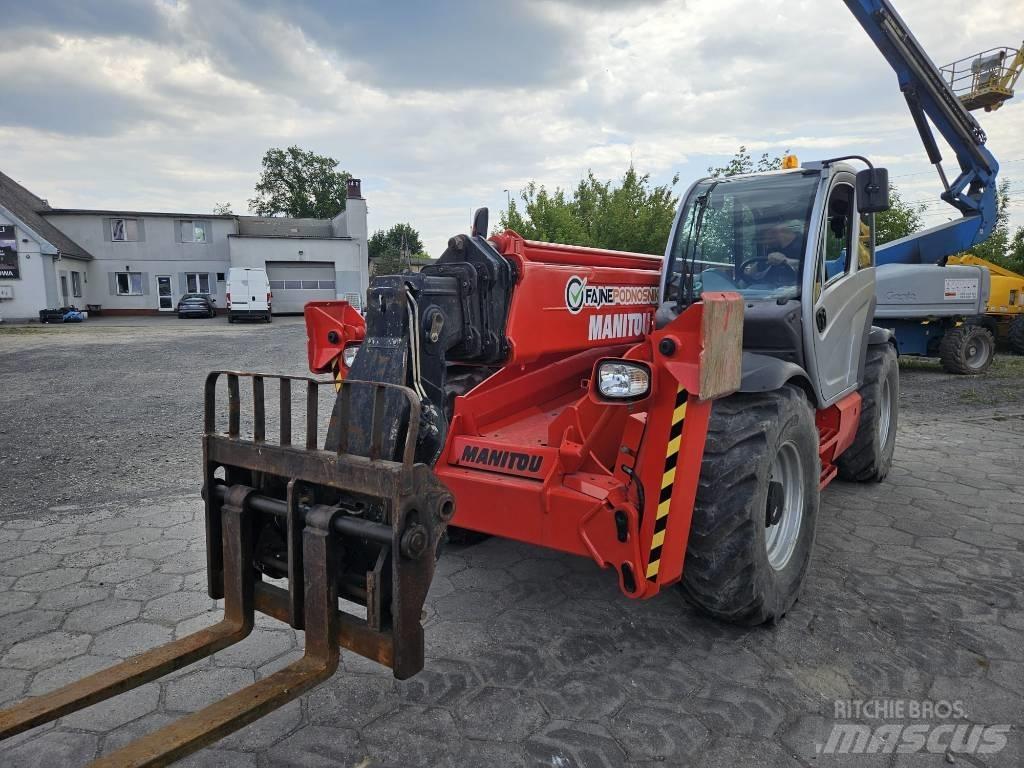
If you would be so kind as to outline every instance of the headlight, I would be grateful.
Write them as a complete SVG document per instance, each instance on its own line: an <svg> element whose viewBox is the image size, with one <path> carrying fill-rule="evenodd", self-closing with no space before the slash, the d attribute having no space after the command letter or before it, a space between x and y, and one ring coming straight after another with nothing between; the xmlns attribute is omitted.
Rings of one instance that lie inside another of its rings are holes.
<svg viewBox="0 0 1024 768"><path fill-rule="evenodd" d="M607 360L599 363L597 370L597 388L600 395L608 399L627 400L639 399L645 397L650 390L650 370L643 364L619 360Z"/></svg>
<svg viewBox="0 0 1024 768"><path fill-rule="evenodd" d="M359 344L352 344L344 348L342 354L343 363L346 368L351 368L359 350Z"/></svg>

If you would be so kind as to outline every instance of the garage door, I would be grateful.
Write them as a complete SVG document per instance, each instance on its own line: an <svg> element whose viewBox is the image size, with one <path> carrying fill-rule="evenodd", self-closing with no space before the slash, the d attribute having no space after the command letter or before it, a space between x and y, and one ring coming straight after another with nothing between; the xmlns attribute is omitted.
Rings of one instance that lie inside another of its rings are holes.
<svg viewBox="0 0 1024 768"><path fill-rule="evenodd" d="M302 313L305 303L312 301L332 300L336 298L334 263L329 262L325 263L309 262L267 262L266 267L271 291L273 295L272 304L274 314L291 313Z"/></svg>

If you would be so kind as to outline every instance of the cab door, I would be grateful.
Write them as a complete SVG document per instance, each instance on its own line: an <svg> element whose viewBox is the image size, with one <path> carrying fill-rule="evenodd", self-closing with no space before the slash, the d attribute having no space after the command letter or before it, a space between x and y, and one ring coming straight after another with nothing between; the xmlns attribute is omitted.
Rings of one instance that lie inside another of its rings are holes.
<svg viewBox="0 0 1024 768"><path fill-rule="evenodd" d="M816 265L811 284L812 311L805 331L811 338L819 390L823 404L829 404L858 387L861 363L875 303L874 286L873 246L870 242L870 221L866 240L856 208L854 178L850 173L839 173L833 180L826 203L822 210L816 256Z"/></svg>

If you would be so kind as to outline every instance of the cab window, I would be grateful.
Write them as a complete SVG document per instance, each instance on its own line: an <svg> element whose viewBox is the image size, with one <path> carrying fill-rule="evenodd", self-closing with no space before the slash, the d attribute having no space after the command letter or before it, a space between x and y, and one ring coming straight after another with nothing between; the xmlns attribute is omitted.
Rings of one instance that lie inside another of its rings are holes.
<svg viewBox="0 0 1024 768"><path fill-rule="evenodd" d="M852 239L853 187L847 184L838 184L831 191L826 211L823 232L823 238L815 281L815 300L820 295L822 288L846 275L850 269L850 255L852 251Z"/></svg>

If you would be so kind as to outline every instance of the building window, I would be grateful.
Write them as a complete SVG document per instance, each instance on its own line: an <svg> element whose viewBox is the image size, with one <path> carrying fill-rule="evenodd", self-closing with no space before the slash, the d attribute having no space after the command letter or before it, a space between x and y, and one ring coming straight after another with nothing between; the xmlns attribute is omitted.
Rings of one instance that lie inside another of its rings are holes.
<svg viewBox="0 0 1024 768"><path fill-rule="evenodd" d="M117 272L116 275L116 287L118 295L143 295L142 273L138 272Z"/></svg>
<svg viewBox="0 0 1024 768"><path fill-rule="evenodd" d="M204 243L208 242L208 222L199 220L183 220L180 223L181 242L186 243Z"/></svg>
<svg viewBox="0 0 1024 768"><path fill-rule="evenodd" d="M224 282L225 280L225 273L216 273L216 280L219 282Z"/></svg>
<svg viewBox="0 0 1024 768"><path fill-rule="evenodd" d="M269 280L269 287L273 290L308 290L313 289L328 290L335 290L336 284L336 280Z"/></svg>
<svg viewBox="0 0 1024 768"><path fill-rule="evenodd" d="M76 271L72 271L71 274L72 292L74 297L82 297L82 287L81 274Z"/></svg>
<svg viewBox="0 0 1024 768"><path fill-rule="evenodd" d="M186 291L189 293L210 293L209 273L186 273Z"/></svg>
<svg viewBox="0 0 1024 768"><path fill-rule="evenodd" d="M1017 302L1018 294L1018 290L1012 288L1009 292L1009 302L1008 302L1010 306L1015 306Z"/></svg>
<svg viewBox="0 0 1024 768"><path fill-rule="evenodd" d="M111 236L111 241L122 242L133 242L138 241L138 220L126 218L115 218L110 220Z"/></svg>

